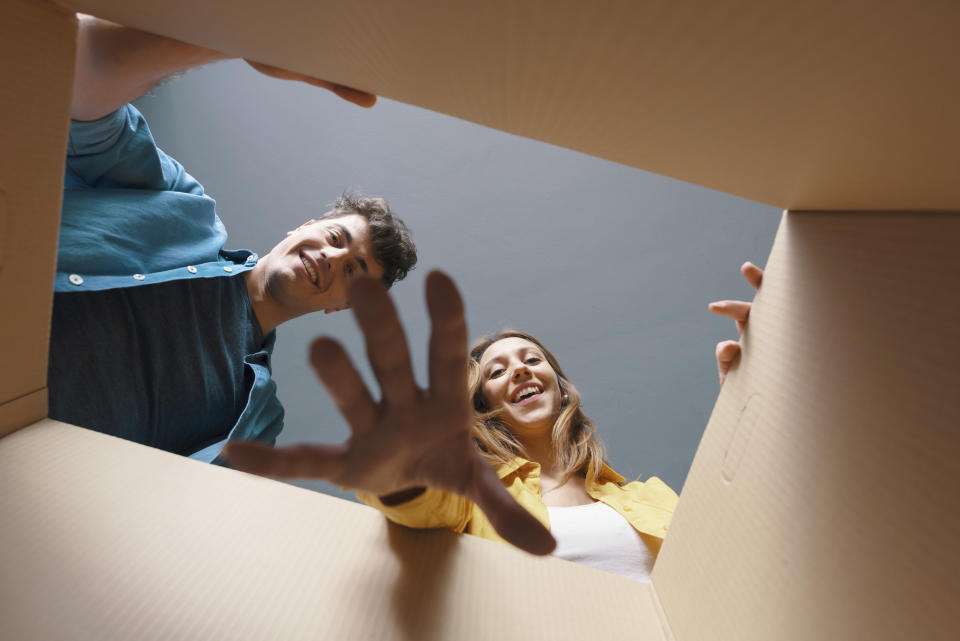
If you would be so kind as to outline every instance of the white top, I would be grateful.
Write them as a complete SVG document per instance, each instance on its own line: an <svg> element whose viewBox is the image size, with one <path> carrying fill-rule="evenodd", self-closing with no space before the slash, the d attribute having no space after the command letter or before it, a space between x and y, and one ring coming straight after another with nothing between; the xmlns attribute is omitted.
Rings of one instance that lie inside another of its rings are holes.
<svg viewBox="0 0 960 641"><path fill-rule="evenodd" d="M638 532L615 510L601 501L589 504L569 507L548 507L551 532L558 543L553 556L648 583L656 556Z"/></svg>

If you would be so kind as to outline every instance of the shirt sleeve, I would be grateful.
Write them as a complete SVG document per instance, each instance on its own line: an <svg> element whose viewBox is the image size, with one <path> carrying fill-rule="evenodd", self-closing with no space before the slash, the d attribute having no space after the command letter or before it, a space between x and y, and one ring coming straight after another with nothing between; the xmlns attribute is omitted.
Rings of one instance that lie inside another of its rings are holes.
<svg viewBox="0 0 960 641"><path fill-rule="evenodd" d="M408 527L421 529L434 528L446 528L459 532L465 531L472 513L473 503L458 495L428 488L422 494L407 502L394 506L384 505L375 494L357 492L358 499L364 503L379 510L391 521Z"/></svg>
<svg viewBox="0 0 960 641"><path fill-rule="evenodd" d="M98 188L162 190L204 195L203 187L179 165L181 164L157 147L144 116L133 105L129 104L95 121L72 121L68 142L64 189Z"/></svg>

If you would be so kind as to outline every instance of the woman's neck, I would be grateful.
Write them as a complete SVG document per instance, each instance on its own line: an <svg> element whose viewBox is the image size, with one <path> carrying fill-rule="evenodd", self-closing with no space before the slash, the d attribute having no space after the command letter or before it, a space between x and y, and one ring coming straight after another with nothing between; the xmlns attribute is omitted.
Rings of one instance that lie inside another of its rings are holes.
<svg viewBox="0 0 960 641"><path fill-rule="evenodd" d="M530 460L540 464L542 474L553 476L557 465L557 456L551 439L549 433L518 437L529 459Z"/></svg>

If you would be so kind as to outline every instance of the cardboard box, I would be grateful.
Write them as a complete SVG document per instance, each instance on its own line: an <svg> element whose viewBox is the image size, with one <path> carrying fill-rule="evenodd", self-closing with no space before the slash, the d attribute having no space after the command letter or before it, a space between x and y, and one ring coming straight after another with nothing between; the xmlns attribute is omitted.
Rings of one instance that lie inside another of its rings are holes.
<svg viewBox="0 0 960 641"><path fill-rule="evenodd" d="M931 210L960 210L958 94L958 8L948 3L811 2L785 7L757 1L654 3L493 2L456 5L429 0L397 4L371 0L344 3L75 0L70 6L138 27L367 89L376 93L783 207L822 211L785 213L744 340L743 360L724 387L691 469L675 519L648 586L553 559L535 559L502 545L450 533L399 529L363 506L193 461L45 419L46 348L75 32L73 14L45 2L10 0L0 6L5 122L0 138L0 316L7 345L0 390L0 451L0 639L261 638L385 639L614 638L698 640L954 639L960 631L951 607L960 591L959 514L952 496L960 468L960 324L960 215Z"/></svg>

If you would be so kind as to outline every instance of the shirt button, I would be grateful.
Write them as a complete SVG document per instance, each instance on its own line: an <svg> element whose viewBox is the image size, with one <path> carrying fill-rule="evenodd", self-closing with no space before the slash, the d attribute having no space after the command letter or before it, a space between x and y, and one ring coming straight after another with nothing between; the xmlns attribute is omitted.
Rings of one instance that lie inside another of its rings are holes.
<svg viewBox="0 0 960 641"><path fill-rule="evenodd" d="M78 274L70 274L68 278L69 282L75 285L81 285L85 280Z"/></svg>
<svg viewBox="0 0 960 641"><path fill-rule="evenodd" d="M192 274L196 274L198 270L195 266L190 265L186 268L188 272Z"/></svg>
<svg viewBox="0 0 960 641"><path fill-rule="evenodd" d="M232 272L233 270L232 266L224 266L223 269L226 272Z"/></svg>
<svg viewBox="0 0 960 641"><path fill-rule="evenodd" d="M141 281L145 279L145 275L138 273L131 276L136 280Z"/></svg>
<svg viewBox="0 0 960 641"><path fill-rule="evenodd" d="M628 505L626 506L624 506L623 509L624 511L628 512L632 511L632 508Z"/></svg>

